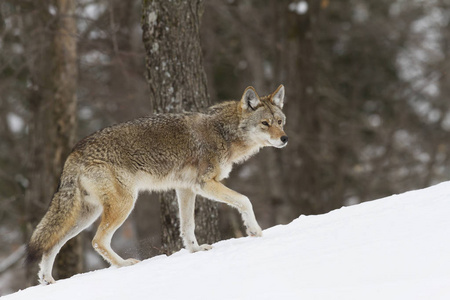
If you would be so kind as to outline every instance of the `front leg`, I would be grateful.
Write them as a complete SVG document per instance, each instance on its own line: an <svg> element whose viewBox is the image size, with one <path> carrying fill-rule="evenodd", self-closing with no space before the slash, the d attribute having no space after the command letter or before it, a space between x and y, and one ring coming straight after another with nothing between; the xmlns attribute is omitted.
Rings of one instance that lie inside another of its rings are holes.
<svg viewBox="0 0 450 300"><path fill-rule="evenodd" d="M212 248L210 245L206 244L199 246L195 236L195 218L194 214L195 210L195 193L188 189L177 189L176 192L178 200L179 207L180 223L180 231L183 242L185 248L191 252L195 252L203 250L209 250Z"/></svg>
<svg viewBox="0 0 450 300"><path fill-rule="evenodd" d="M247 234L251 236L262 236L262 231L256 220L252 207L250 200L245 196L234 191L228 188L221 183L213 179L208 181L199 189L198 193L201 195L210 199L229 204L230 205L238 209L241 214L244 224L247 229Z"/></svg>

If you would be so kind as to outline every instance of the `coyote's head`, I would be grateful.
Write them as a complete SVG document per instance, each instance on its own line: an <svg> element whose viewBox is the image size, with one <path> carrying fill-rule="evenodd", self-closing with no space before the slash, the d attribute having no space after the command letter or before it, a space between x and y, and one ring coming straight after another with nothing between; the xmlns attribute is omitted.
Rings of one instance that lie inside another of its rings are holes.
<svg viewBox="0 0 450 300"><path fill-rule="evenodd" d="M241 99L242 117L240 128L247 133L247 136L255 142L262 146L271 146L281 148L287 145L288 138L282 127L286 124L286 118L282 110L285 95L284 86L280 85L275 92L270 95L260 98L253 87L247 87Z"/></svg>

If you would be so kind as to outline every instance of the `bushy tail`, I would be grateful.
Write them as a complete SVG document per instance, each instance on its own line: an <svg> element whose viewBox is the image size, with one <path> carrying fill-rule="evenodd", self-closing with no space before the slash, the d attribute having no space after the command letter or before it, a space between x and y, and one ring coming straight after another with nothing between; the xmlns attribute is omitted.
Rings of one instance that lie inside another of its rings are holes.
<svg viewBox="0 0 450 300"><path fill-rule="evenodd" d="M68 232L75 225L77 216L80 208L80 203L79 190L76 186L76 180L70 180L70 178L62 178L60 187L53 197L49 209L33 233L27 247L27 256L25 262L27 264L31 264L41 259L42 256L53 248Z"/></svg>

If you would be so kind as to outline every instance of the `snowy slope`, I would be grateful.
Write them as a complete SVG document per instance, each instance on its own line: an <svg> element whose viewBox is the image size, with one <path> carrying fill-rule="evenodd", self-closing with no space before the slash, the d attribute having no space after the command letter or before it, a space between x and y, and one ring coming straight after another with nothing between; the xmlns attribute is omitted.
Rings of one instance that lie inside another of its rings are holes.
<svg viewBox="0 0 450 300"><path fill-rule="evenodd" d="M6 300L41 299L49 300L94 299L122 300L129 299L347 299L450 299L450 181L427 189L411 192L336 210L323 215L313 216L301 216L288 225L275 227L265 230L263 238L242 238L218 242L211 251L191 254L184 250L169 257L158 256L133 266L117 269L111 268L75 276L70 279L58 281L55 285L33 287L2 298Z"/></svg>

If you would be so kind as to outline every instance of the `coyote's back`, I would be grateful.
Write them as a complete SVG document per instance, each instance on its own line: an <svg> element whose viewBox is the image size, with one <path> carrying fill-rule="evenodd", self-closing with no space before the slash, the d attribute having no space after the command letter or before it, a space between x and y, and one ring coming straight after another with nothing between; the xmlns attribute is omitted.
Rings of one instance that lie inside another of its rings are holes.
<svg viewBox="0 0 450 300"><path fill-rule="evenodd" d="M80 141L66 160L58 190L54 195L48 211L34 232L29 243L27 260L31 262L41 258L39 277L41 283L54 283L51 273L55 257L65 243L101 216L101 221L92 243L99 254L112 265L124 266L136 263L136 259L123 259L112 250L110 244L113 234L129 215L140 190L176 190L180 209L181 233L185 247L192 252L211 249L210 245L199 245L194 234L194 210L196 194L236 207L240 211L249 236L261 236L261 230L255 218L249 198L223 186L220 181L228 176L233 164L244 160L265 146L284 147L287 143L287 137L283 130L285 117L282 111L284 96L284 87L280 86L273 94L260 98L252 87L246 89L240 101L231 101L213 106L203 113L166 114L139 119L105 128Z"/></svg>

